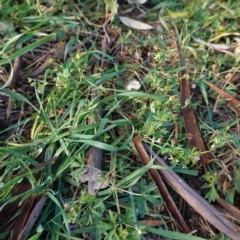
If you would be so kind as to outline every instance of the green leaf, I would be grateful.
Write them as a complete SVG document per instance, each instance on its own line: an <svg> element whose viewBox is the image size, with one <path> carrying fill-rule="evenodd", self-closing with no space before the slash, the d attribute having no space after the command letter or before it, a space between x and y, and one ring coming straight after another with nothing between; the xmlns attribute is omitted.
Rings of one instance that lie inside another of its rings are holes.
<svg viewBox="0 0 240 240"><path fill-rule="evenodd" d="M213 202L220 198L218 192L217 194L217 189L213 186L211 186L210 189L205 196L205 198L207 198L209 202ZM207 188L210 186L203 186L205 187L201 187L203 188Z"/></svg>
<svg viewBox="0 0 240 240"><path fill-rule="evenodd" d="M15 52L6 58L5 58L1 60L0 61L0 65L2 65L8 63L12 60L19 56L20 56L36 48L46 42L52 38L52 35L44 37L43 38L32 43L27 45L27 46L20 49Z"/></svg>
<svg viewBox="0 0 240 240"><path fill-rule="evenodd" d="M117 183L117 187L120 188L125 188L126 186L129 187L134 185L138 180L138 178L142 176L145 172L149 170L150 167L152 167L152 161L147 164L147 165L140 168L139 168L132 173L128 176L124 178L120 181Z"/></svg>
<svg viewBox="0 0 240 240"><path fill-rule="evenodd" d="M30 101L20 94L16 92L10 90L6 88L2 88L1 91L9 95L10 96L14 99L20 100L28 104L36 111L38 111L38 110Z"/></svg>
<svg viewBox="0 0 240 240"><path fill-rule="evenodd" d="M133 91L128 91L124 92L117 95L123 96L127 96L131 98L136 98L136 97L140 98L140 97L153 99L156 100L160 101L161 102L166 102L168 99L166 97L159 95L150 94L141 92Z"/></svg>
<svg viewBox="0 0 240 240"><path fill-rule="evenodd" d="M116 0L104 0L106 8L107 11L110 12L111 17L110 18L111 21L113 21L115 15L117 14L118 10L118 5Z"/></svg>
<svg viewBox="0 0 240 240"><path fill-rule="evenodd" d="M145 226L144 230L151 233L156 234L160 236L162 236L174 239L183 240L204 240L203 238L197 237L190 235L177 232L173 232L165 230L162 230L147 226Z"/></svg>
<svg viewBox="0 0 240 240"><path fill-rule="evenodd" d="M225 197L225 200L229 203L233 205L234 205L234 199L236 191L236 189L228 189Z"/></svg>
<svg viewBox="0 0 240 240"><path fill-rule="evenodd" d="M6 35L5 34L14 32L14 27L12 23L10 22L5 21L1 20L0 23L0 27L1 31L3 31L2 35Z"/></svg>

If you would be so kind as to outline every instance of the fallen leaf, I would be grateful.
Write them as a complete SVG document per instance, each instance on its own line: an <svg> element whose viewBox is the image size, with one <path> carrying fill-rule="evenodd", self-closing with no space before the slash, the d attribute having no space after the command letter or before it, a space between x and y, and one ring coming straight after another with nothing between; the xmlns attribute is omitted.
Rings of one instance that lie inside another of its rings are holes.
<svg viewBox="0 0 240 240"><path fill-rule="evenodd" d="M119 16L119 18L123 24L131 28L139 30L149 30L154 28L150 25L136 20L126 17L122 16Z"/></svg>
<svg viewBox="0 0 240 240"><path fill-rule="evenodd" d="M136 80L130 80L126 86L126 90L139 90L141 86L140 82Z"/></svg>
<svg viewBox="0 0 240 240"><path fill-rule="evenodd" d="M226 50L220 49L215 48L216 51L225 53L231 55L232 57L236 57L235 54L234 54L231 52Z"/></svg>
<svg viewBox="0 0 240 240"><path fill-rule="evenodd" d="M101 171L99 169L91 167L86 167L82 170L80 178L81 182L85 182L90 181L90 182L94 181L99 178L101 177Z"/></svg>
<svg viewBox="0 0 240 240"><path fill-rule="evenodd" d="M240 102L235 98L226 92L212 84L205 81L204 81L206 84L214 90L220 95L227 101L228 101L230 106L234 108L236 111L238 116L240 116Z"/></svg>
<svg viewBox="0 0 240 240"><path fill-rule="evenodd" d="M212 47L217 50L226 50L230 48L228 45L224 44L217 44L209 43L199 38L192 37L194 41L200 44Z"/></svg>
<svg viewBox="0 0 240 240"><path fill-rule="evenodd" d="M200 44L205 45L211 47L215 50L219 52L221 52L231 55L232 57L236 57L236 53L233 53L227 50L230 48L228 45L224 44L218 44L210 43L198 38L192 37L194 41L198 42Z"/></svg>

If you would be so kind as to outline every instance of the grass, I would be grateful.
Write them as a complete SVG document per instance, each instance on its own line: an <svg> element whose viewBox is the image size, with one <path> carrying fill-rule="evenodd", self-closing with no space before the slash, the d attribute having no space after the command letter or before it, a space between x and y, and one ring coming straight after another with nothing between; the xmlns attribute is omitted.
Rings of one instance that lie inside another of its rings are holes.
<svg viewBox="0 0 240 240"><path fill-rule="evenodd" d="M123 25L115 13L115 1L41 1L30 0L22 2L2 1L0 5L1 17L0 21L1 47L0 55L2 114L9 128L0 129L2 136L9 134L1 143L0 152L0 194L1 208L19 198L21 207L28 197L34 195L39 199L44 193L48 198L38 218L29 235L29 239L140 239L144 236L154 238L158 235L171 239L196 239L222 236L213 226L203 227L195 219L200 217L192 210L182 211L191 229L198 231L192 236L180 233L166 210L162 199L147 172L151 165L141 166L132 142L133 134L139 134L142 140L150 144L158 154L165 157L175 171L180 173L186 180L198 174L204 179L202 187L206 189L204 197L213 203L219 196L239 208L237 201L239 197L239 121L234 111L212 90L205 84L204 80L221 87L227 92L238 98L239 88L236 83L226 84L226 75L239 72L239 61L237 57L215 51L210 47L201 45L191 38L196 37L208 42L229 44L232 48L236 47L233 33L240 32L236 17L240 15L240 8L236 1L161 1L153 0L151 6L139 6L146 12L145 23L160 21L162 30L136 31ZM192 103L203 139L212 162L208 165L205 174L198 166L197 160L200 154L196 149L189 149L181 115L179 83L179 62L173 36L170 30L174 27L170 21L171 17L179 34L179 40L185 54L190 72L191 83L197 85L192 90ZM87 164L86 153L90 145L103 149L102 178L103 182L108 181L109 187L98 191L96 196L89 194L87 184L82 182L82 173ZM14 90L6 87L13 75L14 65L12 61L18 56L24 56L20 72L23 76ZM15 197L12 193L13 189L26 178L30 184L30 188ZM35 76L25 77L43 64L49 53L56 56L49 58L47 68ZM157 219L163 222L156 228L144 225L141 220ZM131 80L138 81L142 87L138 90L125 90ZM171 190L172 197L179 207L184 207L177 195ZM113 39L111 44L104 50L103 42L106 38ZM97 98L91 99L91 87L97 88ZM80 44L70 55L66 54L70 48ZM123 5L119 10L130 9L130 5ZM11 235L8 231L1 234L2 238ZM102 108L102 119L97 112L98 108ZM139 9L129 15L139 14ZM89 119L93 119L93 123L89 125ZM98 59L101 66L95 65ZM39 160L39 153L44 153ZM27 58L29 53L33 58Z"/></svg>

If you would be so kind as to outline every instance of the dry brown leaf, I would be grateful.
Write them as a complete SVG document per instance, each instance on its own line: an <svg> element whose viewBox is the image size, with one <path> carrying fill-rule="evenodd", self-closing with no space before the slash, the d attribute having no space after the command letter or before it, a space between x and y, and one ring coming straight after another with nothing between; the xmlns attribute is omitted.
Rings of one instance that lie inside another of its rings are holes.
<svg viewBox="0 0 240 240"><path fill-rule="evenodd" d="M93 168L98 170L101 171L101 167L103 159L103 154L102 149L98 148L94 146L90 146L86 155L87 155L87 167L91 169ZM97 195L96 194L102 184L104 184L95 179L96 180L88 181L88 193L93 195ZM96 110L97 110L97 113L98 117L94 114L88 118L88 124L90 125L99 121L100 121L101 115L102 115L101 108L99 105ZM103 57L100 62L100 59L96 59L93 64L94 64L93 67L92 72L95 73L97 72L99 67L103 69L104 59ZM91 100L94 101L100 101L100 98L98 92L98 88L94 86L93 86L91 90ZM107 44L107 36L102 42L102 49L105 53L106 50ZM108 183L105 184L108 185Z"/></svg>
<svg viewBox="0 0 240 240"><path fill-rule="evenodd" d="M236 54L229 51L227 50L230 49L230 46L229 46L225 44L221 44L215 43L217 44L207 42L201 39L192 37L194 41L200 44L205 45L211 47L215 50L219 52L222 52L230 55L234 57L236 57Z"/></svg>

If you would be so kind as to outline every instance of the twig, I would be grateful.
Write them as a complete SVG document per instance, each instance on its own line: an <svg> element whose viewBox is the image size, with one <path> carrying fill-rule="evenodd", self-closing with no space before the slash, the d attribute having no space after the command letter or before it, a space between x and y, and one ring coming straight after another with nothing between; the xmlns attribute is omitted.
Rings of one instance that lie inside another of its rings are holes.
<svg viewBox="0 0 240 240"><path fill-rule="evenodd" d="M43 194L41 198L38 202L36 194L34 194L25 199L24 204L20 204L22 200L19 198L14 201L9 203L5 206L3 208L0 212L0 234L5 233L12 230L11 240L23 240L27 238L34 223L38 217L43 206L46 201ZM28 179L25 177L21 182L15 185L11 193L12 197L21 196L25 192L29 191L32 187L32 186ZM43 164L44 155L47 148L46 145L42 152L36 157L35 161ZM36 181L40 179L43 173L39 171L38 173L34 174ZM37 170L39 169L40 165L39 165L34 168ZM53 157L48 163L54 159Z"/></svg>
<svg viewBox="0 0 240 240"><path fill-rule="evenodd" d="M37 195L31 195L24 203L22 207L21 221L17 221L16 225L14 226L14 230L12 235L11 240L26 240L33 226L42 210L47 199L47 195L42 195L39 201Z"/></svg>
<svg viewBox="0 0 240 240"><path fill-rule="evenodd" d="M20 78L20 70L21 66L22 58L20 55L19 57L17 57L14 59L13 68L12 78L8 86L10 88L15 88L17 83Z"/></svg>
<svg viewBox="0 0 240 240"><path fill-rule="evenodd" d="M94 146L91 146L88 151L87 156L87 166L101 170L102 159L103 157L102 149L100 149ZM91 101L95 101L99 99L97 87L93 86L91 90ZM94 195L95 195L97 191L94 188L94 181L88 181L88 193ZM96 120L97 122L96 116L94 116L92 115L88 120L88 125L93 124ZM96 60L96 64L93 71L97 71L95 70L97 69L99 64L99 60ZM101 110L99 107L97 110L97 114L100 118L101 116Z"/></svg>
<svg viewBox="0 0 240 240"><path fill-rule="evenodd" d="M33 71L24 75L23 74L23 78L32 77L37 75L43 72L51 63L51 59L59 58L64 56L64 50L61 51L57 53L53 54L51 54L47 53L45 57L46 59L42 65ZM67 54L69 54L73 52L79 48L82 44L78 44L72 47L68 50Z"/></svg>
<svg viewBox="0 0 240 240"><path fill-rule="evenodd" d="M210 162L205 149L203 141L201 137L200 133L194 113L194 112L190 104L185 104L191 99L190 86L188 72L183 53L179 43L176 31L175 30L173 31L177 50L181 67L185 67L185 69L180 71L179 74L180 80L181 102L182 112L184 123L185 128L189 143L192 148L195 147L202 153L200 156L200 160L204 168L206 169L206 165Z"/></svg>
<svg viewBox="0 0 240 240"><path fill-rule="evenodd" d="M153 169L149 169L149 173L155 182L162 197L165 202L167 209L169 212L177 222L181 228L182 232L189 233L189 230L186 224L177 208L168 191L157 170ZM149 155L147 153L140 140L139 136L135 136L133 139L133 142L136 149L144 165L147 165L150 161Z"/></svg>
<svg viewBox="0 0 240 240"><path fill-rule="evenodd" d="M240 240L240 230L239 226L230 221L226 218L215 208L201 196L195 191L181 178L172 170L163 171L165 170L158 170L161 174L168 183L179 195L205 219L215 227L221 232L225 234L233 240ZM156 159L156 163L164 167L170 167L158 156L157 156L155 152L151 150L151 148L145 143L144 146L150 155Z"/></svg>
<svg viewBox="0 0 240 240"><path fill-rule="evenodd" d="M239 222L240 222L240 211L239 209L235 207L231 204L227 202L223 199L219 198L221 199L217 199L217 202L230 212L230 216L235 219Z"/></svg>

